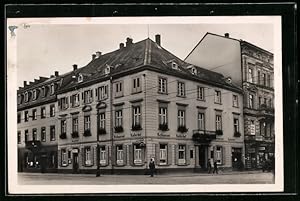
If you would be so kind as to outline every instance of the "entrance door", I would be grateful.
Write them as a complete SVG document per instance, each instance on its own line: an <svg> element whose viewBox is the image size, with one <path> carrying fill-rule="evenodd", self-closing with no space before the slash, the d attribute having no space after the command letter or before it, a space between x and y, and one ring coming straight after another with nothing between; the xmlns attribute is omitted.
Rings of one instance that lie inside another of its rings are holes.
<svg viewBox="0 0 300 201"><path fill-rule="evenodd" d="M235 169L241 169L242 167L242 149L240 148L233 148L232 151L232 168Z"/></svg>
<svg viewBox="0 0 300 201"><path fill-rule="evenodd" d="M79 168L78 161L78 153L73 153L73 173L78 173L78 166Z"/></svg>
<svg viewBox="0 0 300 201"><path fill-rule="evenodd" d="M207 155L206 152L207 148L206 146L200 145L199 148L199 164L202 169L206 169L207 167L207 161L206 163L207 159Z"/></svg>

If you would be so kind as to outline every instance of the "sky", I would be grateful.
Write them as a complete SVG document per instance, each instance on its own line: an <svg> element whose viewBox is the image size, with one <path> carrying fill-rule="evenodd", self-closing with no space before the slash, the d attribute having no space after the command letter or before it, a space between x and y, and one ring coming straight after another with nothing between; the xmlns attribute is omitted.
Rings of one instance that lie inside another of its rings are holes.
<svg viewBox="0 0 300 201"><path fill-rule="evenodd" d="M198 23L189 23L189 21L177 23L173 20L170 24L166 20L162 22L158 20L151 23L135 22L129 20L125 23L120 21L121 23L102 24L70 23L66 24L62 23L57 24L41 23L28 23L26 27L19 26L17 33L17 87L23 86L23 81L32 81L40 76L49 77L57 70L61 74L68 72L72 70L72 65L77 64L79 68L90 62L93 54L98 50L104 54L113 51L119 48L119 43L125 43L127 37L131 38L136 42L149 38L155 41L155 34L161 34L161 45L166 49L181 59L185 58L207 32L223 35L229 33L230 37L244 40L271 52L273 52L274 40L274 28L272 23L248 23L250 22L231 23L220 20L215 23L200 22Z"/></svg>

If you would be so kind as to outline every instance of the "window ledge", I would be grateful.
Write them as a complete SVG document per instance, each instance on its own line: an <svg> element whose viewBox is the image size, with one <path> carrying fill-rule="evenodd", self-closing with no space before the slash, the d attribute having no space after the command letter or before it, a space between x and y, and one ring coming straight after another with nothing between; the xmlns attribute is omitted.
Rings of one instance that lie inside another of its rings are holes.
<svg viewBox="0 0 300 201"><path fill-rule="evenodd" d="M206 102L206 100L204 99L197 98L198 101L201 101Z"/></svg>

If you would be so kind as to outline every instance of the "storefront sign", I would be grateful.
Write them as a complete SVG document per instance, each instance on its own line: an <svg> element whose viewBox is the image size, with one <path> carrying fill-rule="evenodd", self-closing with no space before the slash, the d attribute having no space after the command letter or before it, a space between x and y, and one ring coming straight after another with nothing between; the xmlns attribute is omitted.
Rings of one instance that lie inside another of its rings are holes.
<svg viewBox="0 0 300 201"><path fill-rule="evenodd" d="M170 134L161 132L158 132L157 135L160 136L166 137L170 137Z"/></svg>

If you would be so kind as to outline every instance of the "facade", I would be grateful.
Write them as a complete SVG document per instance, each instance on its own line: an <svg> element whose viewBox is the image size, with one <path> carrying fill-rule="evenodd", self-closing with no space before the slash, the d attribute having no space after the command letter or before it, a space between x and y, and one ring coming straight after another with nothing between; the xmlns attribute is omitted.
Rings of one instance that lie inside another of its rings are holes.
<svg viewBox="0 0 300 201"><path fill-rule="evenodd" d="M245 149L245 167L249 169L256 168L261 168L265 161L274 157L274 140L275 136L274 123L274 91L273 78L274 74L273 61L273 54L254 45L245 41L230 38L228 33L223 36L207 33L187 57L184 61L201 66L213 71L221 73L230 78L234 84L241 86L244 92L243 103L244 109ZM214 55L219 55L213 60L209 59Z"/></svg>
<svg viewBox="0 0 300 201"><path fill-rule="evenodd" d="M102 55L98 52L87 65L73 72L72 81L59 90L57 98L58 117L57 126L59 131L58 148L58 171L74 173L95 173L99 163L101 173L122 173L143 174L147 172L149 159L154 158L159 172L205 170L210 158L217 161L219 165L225 168L239 168L244 158L243 102L240 88L236 87L220 74L209 71L189 64L179 59L160 46L160 36L156 36L156 43L149 39L134 43L128 38L125 45L121 43L118 50Z"/></svg>

